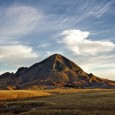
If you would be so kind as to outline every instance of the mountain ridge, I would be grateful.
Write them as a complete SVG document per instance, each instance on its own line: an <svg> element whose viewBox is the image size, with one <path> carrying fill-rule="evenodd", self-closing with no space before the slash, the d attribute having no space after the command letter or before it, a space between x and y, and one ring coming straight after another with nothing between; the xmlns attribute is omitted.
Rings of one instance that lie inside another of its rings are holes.
<svg viewBox="0 0 115 115"><path fill-rule="evenodd" d="M29 67L22 67L17 70L16 73L8 73L8 72L1 75L0 76L1 81L0 82L0 88L6 88L6 90L8 86L15 86L16 88L18 87L19 89L30 88L34 86L40 87L38 86L55 87L65 87L84 88L115 88L115 81L102 79L102 78L97 77L91 73L89 74L83 71L83 69L81 68L76 64L67 58L59 54L54 54L52 55L40 62L36 63ZM3 84L4 83L6 84Z"/></svg>

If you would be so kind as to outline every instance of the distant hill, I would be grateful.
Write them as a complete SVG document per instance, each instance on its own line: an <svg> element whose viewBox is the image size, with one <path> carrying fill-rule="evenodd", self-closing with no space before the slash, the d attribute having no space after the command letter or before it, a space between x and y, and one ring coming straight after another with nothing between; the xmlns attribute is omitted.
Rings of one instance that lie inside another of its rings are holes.
<svg viewBox="0 0 115 115"><path fill-rule="evenodd" d="M14 73L10 73L8 72L1 75L0 76L0 89L25 89L39 87L51 88L60 87L64 87L83 88L115 88L115 81L104 79L97 77L91 73L89 74L85 72L76 64L70 60L63 56L59 54L54 54L40 62L33 65L29 67L23 67L19 68L15 74Z"/></svg>

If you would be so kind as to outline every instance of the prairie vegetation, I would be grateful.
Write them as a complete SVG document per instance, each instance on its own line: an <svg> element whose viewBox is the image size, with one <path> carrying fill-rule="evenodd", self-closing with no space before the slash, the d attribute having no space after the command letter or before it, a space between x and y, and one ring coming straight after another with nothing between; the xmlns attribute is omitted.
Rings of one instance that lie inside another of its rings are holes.
<svg viewBox="0 0 115 115"><path fill-rule="evenodd" d="M0 95L4 94L2 93L4 92L5 95L9 93L10 94L11 93L13 97L14 94L21 95L18 97L17 95L17 99L15 98L8 101L5 99L0 101L0 115L12 115L16 114L23 115L114 115L115 111L115 90L113 89L54 89L50 90L18 90L6 91L0 91ZM18 98L22 95L23 98ZM30 99L29 100L27 95L29 95ZM25 97L24 95L25 93Z"/></svg>
<svg viewBox="0 0 115 115"><path fill-rule="evenodd" d="M21 99L32 98L37 97L48 96L52 95L50 93L41 91L33 90L1 90L0 93L0 100L14 100L18 99L16 100Z"/></svg>

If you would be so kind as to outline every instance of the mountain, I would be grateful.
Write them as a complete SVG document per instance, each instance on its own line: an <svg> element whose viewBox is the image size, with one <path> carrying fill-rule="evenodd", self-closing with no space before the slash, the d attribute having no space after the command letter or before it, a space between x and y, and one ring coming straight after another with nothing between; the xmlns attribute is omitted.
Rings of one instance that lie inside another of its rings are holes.
<svg viewBox="0 0 115 115"><path fill-rule="evenodd" d="M0 76L0 88L3 89L21 89L37 87L43 86L47 88L64 87L84 88L115 88L115 81L108 80L97 77L91 73L89 74L85 72L76 64L65 57L59 54L54 54L40 62L33 65L29 67L23 67L19 68L15 74L13 73L8 73L8 72L1 75Z"/></svg>

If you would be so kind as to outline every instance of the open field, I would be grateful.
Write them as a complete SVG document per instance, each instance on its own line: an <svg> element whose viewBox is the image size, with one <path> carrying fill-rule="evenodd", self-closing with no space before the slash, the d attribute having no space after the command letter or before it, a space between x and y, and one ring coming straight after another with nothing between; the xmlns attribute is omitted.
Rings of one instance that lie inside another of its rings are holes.
<svg viewBox="0 0 115 115"><path fill-rule="evenodd" d="M103 89L75 89L71 88L67 89L62 89L56 88L58 89L54 89L40 90L42 89L34 90L0 90L0 100L5 100L3 101L8 100L6 101L11 100L16 100L21 99L34 98L48 96L60 94L69 94L73 93L86 92L103 92L101 91L106 92L104 91L111 92L115 90L108 89L110 90L106 89L101 90Z"/></svg>
<svg viewBox="0 0 115 115"><path fill-rule="evenodd" d="M54 89L50 90L16 90L0 91L0 115L12 115L16 114L23 115L115 115L115 90L113 89Z"/></svg>
<svg viewBox="0 0 115 115"><path fill-rule="evenodd" d="M32 98L46 96L50 96L51 94L47 92L40 91L34 90L1 90L0 93L0 100L11 100L16 99L14 100L19 99Z"/></svg>

